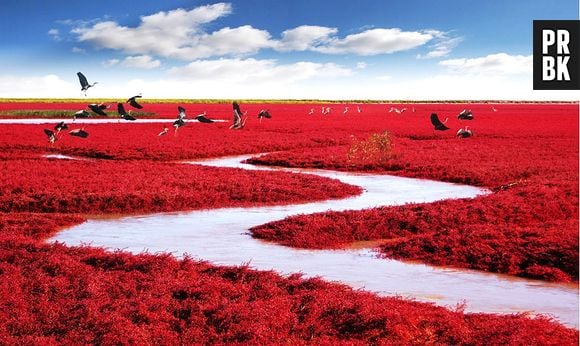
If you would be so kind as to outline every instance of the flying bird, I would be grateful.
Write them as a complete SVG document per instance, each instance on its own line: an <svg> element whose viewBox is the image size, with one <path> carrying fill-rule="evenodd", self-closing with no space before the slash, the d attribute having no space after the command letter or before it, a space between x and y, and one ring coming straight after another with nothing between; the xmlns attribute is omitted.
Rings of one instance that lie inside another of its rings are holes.
<svg viewBox="0 0 580 346"><path fill-rule="evenodd" d="M185 108L184 108L180 106L178 106L178 119L183 120L186 116L186 112Z"/></svg>
<svg viewBox="0 0 580 346"><path fill-rule="evenodd" d="M65 130L68 129L68 125L63 121L62 121L55 125L54 130L58 131L57 132L57 136L59 134L61 130Z"/></svg>
<svg viewBox="0 0 580 346"><path fill-rule="evenodd" d="M473 115L471 111L472 110L468 110L464 109L458 114L457 118L463 120L473 120Z"/></svg>
<svg viewBox="0 0 580 346"><path fill-rule="evenodd" d="M57 136L52 130L48 129L44 129L44 133L47 135L49 143L54 144L58 138L57 137Z"/></svg>
<svg viewBox="0 0 580 346"><path fill-rule="evenodd" d="M93 84L89 84L87 78L81 72L77 72L77 75L79 79L79 81L81 85L81 92L82 90L85 94L86 97L86 91L91 87L92 87L98 83L99 82L94 82Z"/></svg>
<svg viewBox="0 0 580 346"><path fill-rule="evenodd" d="M467 126L463 129L461 128L457 131L456 136L458 138L466 138L474 136L471 130L469 130L469 126Z"/></svg>
<svg viewBox="0 0 580 346"><path fill-rule="evenodd" d="M213 120L206 117L206 112L203 113L198 115L194 118L199 122L204 123L211 123L215 122Z"/></svg>
<svg viewBox="0 0 580 346"><path fill-rule="evenodd" d="M492 105L492 110L493 112L497 112L497 109L493 106Z"/></svg>
<svg viewBox="0 0 580 346"><path fill-rule="evenodd" d="M175 135L177 135L177 132L180 127L185 126L186 122L185 123L186 111L184 107L178 106L178 113L179 111L177 118L173 123L173 125L175 129Z"/></svg>
<svg viewBox="0 0 580 346"><path fill-rule="evenodd" d="M443 131L445 130L449 130L449 126L448 128L445 124L448 120L448 118L443 122L441 122L441 121L436 113L432 113L430 117L430 118L435 130Z"/></svg>
<svg viewBox="0 0 580 346"><path fill-rule="evenodd" d="M271 119L271 115L268 110L264 110L264 109L259 112L258 117L261 120L263 118Z"/></svg>
<svg viewBox="0 0 580 346"><path fill-rule="evenodd" d="M103 112L105 111L103 110L108 108L108 106L102 103L98 104L89 104L88 107L90 110L99 115L106 116L107 116L107 113Z"/></svg>
<svg viewBox="0 0 580 346"><path fill-rule="evenodd" d="M84 128L79 128L81 129L74 129L69 132L70 135L73 136L83 138L87 138L88 136L88 132L84 131Z"/></svg>
<svg viewBox="0 0 580 346"><path fill-rule="evenodd" d="M77 119L75 118L88 118L90 115L90 113L85 110L79 110L79 111L73 114L73 121Z"/></svg>
<svg viewBox="0 0 580 346"><path fill-rule="evenodd" d="M140 98L142 97L140 93L139 95L134 96L128 99L127 102L128 103L133 107L138 109L142 109L143 107L143 106L139 104L136 100L136 98Z"/></svg>
<svg viewBox="0 0 580 346"><path fill-rule="evenodd" d="M117 107L118 113L120 117L119 121L119 123L121 119L132 121L136 120L136 118L130 115L125 109L122 103L118 103Z"/></svg>
<svg viewBox="0 0 580 346"><path fill-rule="evenodd" d="M177 132L180 127L185 126L186 123L185 120L181 119L178 119L173 122L173 126L175 129L175 135L177 135Z"/></svg>
<svg viewBox="0 0 580 346"><path fill-rule="evenodd" d="M357 112L360 113L363 111L361 109L358 105L357 107Z"/></svg>
<svg viewBox="0 0 580 346"><path fill-rule="evenodd" d="M350 107L345 107L344 112L343 110L343 114L346 114L348 112L349 108Z"/></svg>
<svg viewBox="0 0 580 346"><path fill-rule="evenodd" d="M230 129L239 129L244 128L247 117L243 117L246 113L247 112L242 112L238 103L234 101L232 104L233 108L233 123L230 127Z"/></svg>
<svg viewBox="0 0 580 346"><path fill-rule="evenodd" d="M406 110L406 108L399 109L395 107L391 107L389 111L389 113L394 112L398 114L401 114L405 112Z"/></svg>
<svg viewBox="0 0 580 346"><path fill-rule="evenodd" d="M314 114L314 108L311 108L309 113L307 114L310 115Z"/></svg>
<svg viewBox="0 0 580 346"><path fill-rule="evenodd" d="M165 128L157 135L159 136L163 136L168 132L168 128L167 127L163 127Z"/></svg>

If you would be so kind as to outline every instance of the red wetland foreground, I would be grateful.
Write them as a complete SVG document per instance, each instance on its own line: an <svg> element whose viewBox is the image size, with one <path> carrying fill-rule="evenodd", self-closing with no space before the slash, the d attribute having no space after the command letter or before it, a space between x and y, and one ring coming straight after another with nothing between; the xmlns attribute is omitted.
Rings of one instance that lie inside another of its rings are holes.
<svg viewBox="0 0 580 346"><path fill-rule="evenodd" d="M343 344L578 345L578 330L560 324L550 316L517 313L511 315L468 313L462 303L451 309L398 297L383 297L336 283L238 266L221 266L163 253L133 253L47 242L55 233L91 218L217 208L287 204L348 197L362 193L359 188L330 179L310 175L185 165L181 161L232 155L270 153L250 160L253 164L379 173L465 184L488 189L491 193L471 199L461 199L350 211L299 215L252 228L251 236L286 246L313 249L340 249L365 244L373 247L379 256L440 266L478 270L560 283L578 284L578 104L476 103L393 104L389 103L241 103L249 116L245 128L231 131L231 107L230 103L143 103L147 117L167 119L160 123L121 122L81 124L72 121L72 114L87 105L79 102L0 102L0 118L69 116L68 127L53 144L43 131L57 124L0 124L0 274L0 344ZM179 104L187 109L188 120L205 111L208 118L228 121L209 124L190 122L174 133L172 125ZM436 112L451 130L434 132L428 116ZM471 138L456 138L456 131L467 126L474 132ZM67 131L84 127L88 138L71 137ZM474 120L456 119L462 109L472 110ZM258 120L257 113L267 108L273 118ZM332 112L323 116L321 110L328 106ZM388 112L393 106L406 112ZM163 136L158 136L165 126L170 130ZM59 159L61 154L75 159Z"/></svg>

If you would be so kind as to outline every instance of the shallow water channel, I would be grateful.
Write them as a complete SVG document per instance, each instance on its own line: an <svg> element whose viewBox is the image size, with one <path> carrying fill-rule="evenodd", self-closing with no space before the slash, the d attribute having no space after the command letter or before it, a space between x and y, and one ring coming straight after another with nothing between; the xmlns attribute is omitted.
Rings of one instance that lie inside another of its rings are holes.
<svg viewBox="0 0 580 346"><path fill-rule="evenodd" d="M361 195L343 199L292 205L243 208L226 208L174 213L166 213L110 219L92 219L61 232L50 240L72 245L85 244L113 249L120 249L137 253L145 251L151 253L168 252L178 257L186 255L220 265L233 265L248 264L255 269L276 271L283 274L302 272L307 278L316 276L387 296L395 295L452 307L466 302L466 311L501 313L528 312L532 314L549 314L567 326L578 328L578 289L577 285L557 284L474 271L434 267L379 258L372 249L326 250L307 250L290 248L254 239L248 233L249 228L293 215L327 211L356 210L388 205L429 202L452 198L471 198L490 192L474 187L426 180L380 175L301 169L282 169L295 174L312 174L337 179L345 183L360 186L365 190ZM240 163L253 155L246 155L187 163L221 167L270 170L278 168L261 167Z"/></svg>

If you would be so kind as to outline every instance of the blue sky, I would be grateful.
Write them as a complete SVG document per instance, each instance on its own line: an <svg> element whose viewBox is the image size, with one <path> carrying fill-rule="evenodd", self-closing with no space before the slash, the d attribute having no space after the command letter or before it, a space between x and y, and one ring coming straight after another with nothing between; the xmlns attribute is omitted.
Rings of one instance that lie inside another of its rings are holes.
<svg viewBox="0 0 580 346"><path fill-rule="evenodd" d="M348 0L252 0L217 2L195 1L121 1L24 0L0 2L0 97L83 97L76 76L77 71L83 71L90 81L100 82L86 94L90 97L123 97L137 93L153 98L299 98L342 99L573 99L578 99L578 92L532 91L532 20L537 19L578 19L578 0L499 0L481 1L459 0L424 1Z"/></svg>

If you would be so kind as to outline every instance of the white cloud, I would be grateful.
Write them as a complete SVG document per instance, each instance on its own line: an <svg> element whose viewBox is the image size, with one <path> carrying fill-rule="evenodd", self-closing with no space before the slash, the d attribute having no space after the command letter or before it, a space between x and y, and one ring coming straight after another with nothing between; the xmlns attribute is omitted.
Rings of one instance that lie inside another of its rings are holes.
<svg viewBox="0 0 580 346"><path fill-rule="evenodd" d="M110 59L103 62L103 66L108 67L116 66L118 65L131 68L144 69L152 69L160 66L161 62L158 60L154 60L149 56L144 55L142 56L129 56L122 60L118 59Z"/></svg>
<svg viewBox="0 0 580 346"><path fill-rule="evenodd" d="M110 59L104 62L103 61L103 66L107 67L111 67L117 65L122 61L118 59Z"/></svg>
<svg viewBox="0 0 580 346"><path fill-rule="evenodd" d="M203 25L231 13L231 5L226 3L220 3L211 5L201 6L188 11L180 9L143 16L139 25L135 27L122 26L115 22L111 21L100 22L89 27L77 27L71 31L78 36L78 41L91 43L98 48L119 50L129 54L137 54L144 55L149 54L186 60L231 54L245 54L254 53L263 48L271 46L269 32L256 29L248 25L235 28L226 27L209 34L203 31Z"/></svg>
<svg viewBox="0 0 580 346"><path fill-rule="evenodd" d="M72 31L78 41L92 44L97 48L118 50L131 55L153 55L191 61L191 60L222 56L243 56L257 53L259 50L269 48L282 52L297 51L314 51L327 54L353 54L366 56L391 53L416 48L438 37L440 41L435 48L436 54L442 55L447 53L453 44L445 39L440 31L406 31L396 28L371 28L355 34L339 37L337 28L312 25L304 25L283 31L278 40L272 38L268 31L255 28L250 25L244 25L237 27L224 27L212 32L206 32L204 26L209 23L232 13L232 6L228 3L219 3L212 5L201 6L190 10L179 9L142 16L139 24L134 27L123 26L111 20L77 26Z"/></svg>
<svg viewBox="0 0 580 346"><path fill-rule="evenodd" d="M438 58L444 57L448 55L457 45L463 41L463 37L456 37L452 36L448 33L435 30L424 31L434 36L433 44L429 45L430 50L426 55L418 54L417 58L423 59Z"/></svg>
<svg viewBox="0 0 580 346"><path fill-rule="evenodd" d="M356 34L348 35L342 38L336 36L338 29L326 27L306 25L284 31L281 36L281 40L275 42L273 48L279 51L301 51L308 50L328 54L353 54L365 56L392 53L412 49L425 44L434 38L438 38L441 51L443 48L443 42L446 38L442 32L432 30L430 31L403 31L397 28L371 28ZM451 43L447 43L448 50L452 48Z"/></svg>
<svg viewBox="0 0 580 346"><path fill-rule="evenodd" d="M129 56L124 59L121 63L122 66L133 68L144 69L150 69L158 67L161 65L161 61L152 59L152 57L145 55L139 56Z"/></svg>
<svg viewBox="0 0 580 346"><path fill-rule="evenodd" d="M397 28L388 29L378 28L369 30L356 34L348 35L342 39L336 38L331 38L327 44L317 47L312 50L324 53L331 54L346 54L350 53L365 56L383 54L387 54L411 49L423 45L433 38L432 34L415 31L403 31Z"/></svg>
<svg viewBox="0 0 580 346"><path fill-rule="evenodd" d="M483 57L471 58L463 58L446 60L439 62L439 64L446 67L452 72L458 73L479 74L510 75L523 74L527 74L531 75L533 70L533 56L531 55L526 56L520 55L511 55L504 53L498 53L496 54L491 54Z"/></svg>
<svg viewBox="0 0 580 346"><path fill-rule="evenodd" d="M270 34L266 31L256 29L248 25L235 28L226 27L212 33L200 36L196 46L191 46L190 49L184 50L184 59L194 59L214 56L254 54L263 48L271 47Z"/></svg>
<svg viewBox="0 0 580 346"><path fill-rule="evenodd" d="M281 35L281 40L277 42L274 48L280 51L300 51L311 50L320 45L327 43L332 35L337 33L338 29L319 26L303 25L295 28L284 31Z"/></svg>
<svg viewBox="0 0 580 346"><path fill-rule="evenodd" d="M138 30L150 31L154 32L159 31L169 33L169 34L184 38L190 31L199 29L201 25L211 22L221 17L232 13L232 6L228 3L215 3L217 4L201 6L188 11L182 9L178 9L166 12L162 11L152 15L141 17L141 24Z"/></svg>
<svg viewBox="0 0 580 346"><path fill-rule="evenodd" d="M251 58L245 59L227 59L224 58L215 60L198 60L190 63L183 67L173 68L169 70L169 75L180 79L199 80L217 80L230 83L279 83L280 85L313 78L338 77L343 77L351 74L351 70L332 63L326 63L300 62L289 64L279 64L274 60L260 60Z"/></svg>
<svg viewBox="0 0 580 346"><path fill-rule="evenodd" d="M60 41L61 39L59 30L54 28L51 28L47 33L52 39L56 41Z"/></svg>
<svg viewBox="0 0 580 346"><path fill-rule="evenodd" d="M56 20L55 23L59 25L62 25L72 27L85 27L99 22L105 20L105 21L109 19L111 17L108 15L104 15L104 16L87 20L88 19L70 19Z"/></svg>

